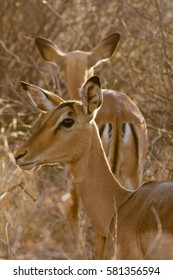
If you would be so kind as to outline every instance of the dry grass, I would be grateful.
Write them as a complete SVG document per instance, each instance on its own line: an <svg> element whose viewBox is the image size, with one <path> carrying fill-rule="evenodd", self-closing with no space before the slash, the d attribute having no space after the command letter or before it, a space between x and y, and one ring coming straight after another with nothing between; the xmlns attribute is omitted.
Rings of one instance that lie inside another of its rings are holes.
<svg viewBox="0 0 173 280"><path fill-rule="evenodd" d="M111 32L120 32L122 36L118 49L111 61L103 64L96 69L96 74L99 74L104 86L126 92L129 96L135 100L146 118L149 135L149 150L145 172L145 179L173 179L173 137L172 106L173 102L172 91L173 86L172 57L173 34L172 23L173 6L171 1L147 0L124 1L122 0L105 2L101 0L97 1L68 1L52 0L48 1L34 0L26 1L0 0L1 9L0 14L1 23L0 28L0 123L0 251L0 259L65 259L92 258L92 245L89 240L85 248L82 243L76 249L74 240L75 240L67 215L68 201L64 202L64 196L68 191L68 176L64 167L45 167L29 172L22 171L15 165L13 154L14 148L29 135L30 128L36 123L37 115L20 87L20 80L24 80L66 96L64 77L61 70L52 65L48 66L40 57L34 43L34 38L39 35L51 39L66 51L78 49L88 50L107 34Z"/></svg>

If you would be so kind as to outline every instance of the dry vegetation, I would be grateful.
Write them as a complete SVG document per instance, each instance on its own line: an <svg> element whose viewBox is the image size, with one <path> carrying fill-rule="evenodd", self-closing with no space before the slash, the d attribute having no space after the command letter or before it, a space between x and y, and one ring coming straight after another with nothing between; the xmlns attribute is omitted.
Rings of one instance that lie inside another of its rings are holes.
<svg viewBox="0 0 173 280"><path fill-rule="evenodd" d="M30 172L23 171L16 166L13 157L13 149L29 135L30 129L36 121L38 116L20 87L20 81L24 80L66 96L63 73L55 66L49 65L42 60L34 44L34 37L41 36L51 39L66 51L78 49L89 50L102 38L110 32L121 32L121 40L117 52L111 60L96 68L96 72L100 77L104 86L125 92L136 102L146 118L149 136L149 149L145 172L145 179L173 179L173 114L172 110L173 102L173 71L172 67L173 39L173 2L166 0L133 0L112 0L108 1L98 0L50 0L46 1L38 0L0 0L0 132L0 254L0 259L64 259L91 258L90 242L88 240L88 247L80 246L76 249L74 245L74 237L67 216L68 201L67 196L68 178L66 169L62 166L41 168Z"/></svg>

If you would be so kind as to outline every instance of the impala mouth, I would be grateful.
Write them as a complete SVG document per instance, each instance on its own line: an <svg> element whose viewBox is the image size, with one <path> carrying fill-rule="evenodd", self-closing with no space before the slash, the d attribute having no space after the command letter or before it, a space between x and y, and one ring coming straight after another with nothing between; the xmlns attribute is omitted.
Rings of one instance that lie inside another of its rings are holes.
<svg viewBox="0 0 173 280"><path fill-rule="evenodd" d="M24 163L17 162L17 163L19 166L21 168L25 170L30 170L37 166L36 162L32 162Z"/></svg>

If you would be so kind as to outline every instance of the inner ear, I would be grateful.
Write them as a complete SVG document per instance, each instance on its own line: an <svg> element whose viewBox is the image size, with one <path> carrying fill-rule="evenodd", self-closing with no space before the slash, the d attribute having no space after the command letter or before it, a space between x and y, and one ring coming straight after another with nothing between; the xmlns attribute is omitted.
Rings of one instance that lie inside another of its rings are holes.
<svg viewBox="0 0 173 280"><path fill-rule="evenodd" d="M88 62L90 67L94 66L100 62L101 62L110 58L113 54L114 53L118 43L120 39L120 34L118 33L114 33L109 35L99 42L97 46L93 49L89 58L89 62Z"/></svg>
<svg viewBox="0 0 173 280"><path fill-rule="evenodd" d="M82 87L80 91L81 100L84 108L85 112L90 115L94 113L94 111L98 109L101 105L103 100L103 97L101 91L101 84L99 78L96 76L92 76L94 77L89 78L86 82Z"/></svg>
<svg viewBox="0 0 173 280"><path fill-rule="evenodd" d="M35 43L40 53L40 54L46 61L51 62L58 64L63 64L64 60L65 53L60 50L56 44L49 40L41 37L37 37L36 39L35 37Z"/></svg>
<svg viewBox="0 0 173 280"><path fill-rule="evenodd" d="M21 82L21 84L26 93L30 99L34 107L42 112L46 112L52 109L57 106L64 100L53 93L43 89L31 84L25 82Z"/></svg>

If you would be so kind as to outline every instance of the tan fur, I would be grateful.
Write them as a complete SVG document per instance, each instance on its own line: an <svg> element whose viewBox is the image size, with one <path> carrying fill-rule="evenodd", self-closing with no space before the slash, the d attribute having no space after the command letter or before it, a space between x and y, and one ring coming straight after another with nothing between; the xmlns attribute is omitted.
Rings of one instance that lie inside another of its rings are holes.
<svg viewBox="0 0 173 280"><path fill-rule="evenodd" d="M145 120L135 103L126 95L118 92L106 89L102 89L103 101L101 108L97 113L96 122L101 132L102 128L106 125L107 131L105 129L101 137L104 149L113 173L122 185L128 189L133 190L141 185L145 160L147 152L148 140ZM112 56L118 43L120 37L118 33L114 33L101 40L92 50L88 52L77 50L66 53L64 51L60 50L58 46L49 40L41 38L36 38L35 42L42 57L46 60L50 62L56 63L65 74L66 85L70 99L79 99L79 90L84 81L94 73L94 67L98 64ZM71 186L72 191L71 193L73 204L69 212L69 216L77 241L78 239L78 201L73 180ZM123 136L123 129L127 123L130 123L130 131L129 138L126 129ZM109 136L108 132L109 124L112 128ZM125 137L129 139L126 143L125 141Z"/></svg>
<svg viewBox="0 0 173 280"><path fill-rule="evenodd" d="M112 90L104 89L103 91L103 103L97 115L96 122L99 128L103 127L107 123L111 124L112 128L110 140L110 145L107 139L104 140L104 147L112 170L118 180L128 189L136 189L142 182L143 169L147 151L148 141L146 125L144 118L136 105L129 97L121 93ZM64 69L65 75L66 83L70 99L79 99L79 89L85 80L93 74L95 65L112 56L115 50L120 37L118 33L114 33L105 38L93 49L89 52L79 51L74 51L66 53L60 50L57 45L48 40L41 38L36 38L36 44L42 56L45 60L53 62L60 66L60 69ZM131 135L127 144L125 143L122 134L123 127L125 123L130 123ZM130 157L132 162L127 161Z"/></svg>
<svg viewBox="0 0 173 280"><path fill-rule="evenodd" d="M99 237L99 242L97 258L105 258L103 257L122 259L173 259L173 221L172 217L173 209L173 183L168 181L166 182L150 182L145 184L134 192L129 191L122 187L114 177L107 162L100 139L97 127L92 117L95 110L97 110L98 102L92 112L87 112L85 98L89 101L87 93L90 86L87 85L93 85L97 93L94 97L98 95L98 84L95 79L91 78L85 84L81 92L83 92L82 103L76 101L62 103L57 107L52 106L48 113L47 119L37 131L16 151L15 156L17 164L24 169L30 169L38 165L57 163L66 161L70 167L73 174L79 195L90 217ZM68 128L63 125L64 121L70 117L75 121ZM40 100L45 100L45 106L50 105L44 98ZM39 94L44 94L44 91L39 91ZM92 99L88 102L92 103ZM49 141L45 140L49 137Z"/></svg>

